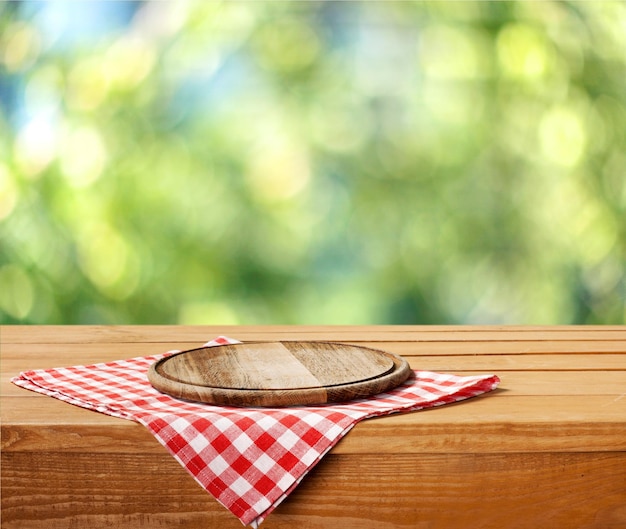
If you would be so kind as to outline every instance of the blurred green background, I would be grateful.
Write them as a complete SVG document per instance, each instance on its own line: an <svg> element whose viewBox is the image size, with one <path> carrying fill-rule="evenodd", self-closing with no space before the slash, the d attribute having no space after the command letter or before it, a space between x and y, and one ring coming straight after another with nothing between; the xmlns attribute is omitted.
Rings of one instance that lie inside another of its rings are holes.
<svg viewBox="0 0 626 529"><path fill-rule="evenodd" d="M94 2L7 2L0 4L0 317L2 323L408 324L417 323L624 324L626 320L626 3L610 1L474 2L313 2L218 1Z"/></svg>

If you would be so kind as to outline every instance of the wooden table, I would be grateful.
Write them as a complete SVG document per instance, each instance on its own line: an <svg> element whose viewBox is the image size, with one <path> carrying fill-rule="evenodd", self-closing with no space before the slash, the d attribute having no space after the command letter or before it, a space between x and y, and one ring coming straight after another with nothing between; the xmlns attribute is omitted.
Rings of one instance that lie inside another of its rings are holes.
<svg viewBox="0 0 626 529"><path fill-rule="evenodd" d="M11 385L10 377L23 370L107 361L197 346L220 334L243 340L329 340L372 346L402 355L416 368L462 374L497 373L503 382L497 391L472 400L431 410L367 420L358 424L304 480L297 490L267 519L262 528L378 528L485 529L489 528L624 529L626 525L626 327L473 327L449 326L314 327L40 326L10 326L0 328L2 371L2 529L108 528L240 528L242 524L201 489L141 425L92 412Z"/></svg>

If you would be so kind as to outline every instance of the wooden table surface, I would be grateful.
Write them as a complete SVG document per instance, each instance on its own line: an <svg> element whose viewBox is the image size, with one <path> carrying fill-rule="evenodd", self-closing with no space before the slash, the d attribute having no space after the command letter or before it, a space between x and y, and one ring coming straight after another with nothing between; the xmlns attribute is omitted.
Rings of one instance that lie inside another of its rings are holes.
<svg viewBox="0 0 626 529"><path fill-rule="evenodd" d="M109 528L238 528L242 524L208 495L141 425L89 411L14 386L9 379L24 370L100 362L196 347L220 334L243 340L325 340L369 346L405 356L412 368L463 374L494 373L501 377L500 389L474 399L440 408L361 421L319 464L284 503L263 523L262 528L376 528L485 529L489 528L626 529L626 326L515 327L417 326L318 327L280 326L8 326L0 327L2 448L2 529Z"/></svg>

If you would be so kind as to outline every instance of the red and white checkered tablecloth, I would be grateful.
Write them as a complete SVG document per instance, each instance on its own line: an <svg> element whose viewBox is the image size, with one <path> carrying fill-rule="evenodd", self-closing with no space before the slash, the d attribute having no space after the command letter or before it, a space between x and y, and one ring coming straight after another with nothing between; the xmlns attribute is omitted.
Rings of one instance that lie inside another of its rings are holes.
<svg viewBox="0 0 626 529"><path fill-rule="evenodd" d="M413 411L463 400L495 389L500 381L496 375L464 376L419 371L400 387L375 397L338 404L287 408L242 408L215 406L184 401L162 394L153 388L147 378L148 367L155 361L177 351L167 353L92 365L28 371L11 380L17 385L92 410L143 424L187 471L193 476L198 483L245 524L256 528L289 494L324 455L360 420L398 412ZM225 337L220 337L204 345L211 346L239 342Z"/></svg>

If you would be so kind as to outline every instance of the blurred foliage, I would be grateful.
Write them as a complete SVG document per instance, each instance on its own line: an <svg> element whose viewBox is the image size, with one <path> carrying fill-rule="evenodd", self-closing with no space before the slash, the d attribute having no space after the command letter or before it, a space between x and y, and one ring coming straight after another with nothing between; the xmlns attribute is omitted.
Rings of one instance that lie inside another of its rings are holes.
<svg viewBox="0 0 626 529"><path fill-rule="evenodd" d="M622 2L472 2L263 2L97 2L25 2L0 3L0 321L7 323L525 323L626 323L626 4Z"/></svg>

